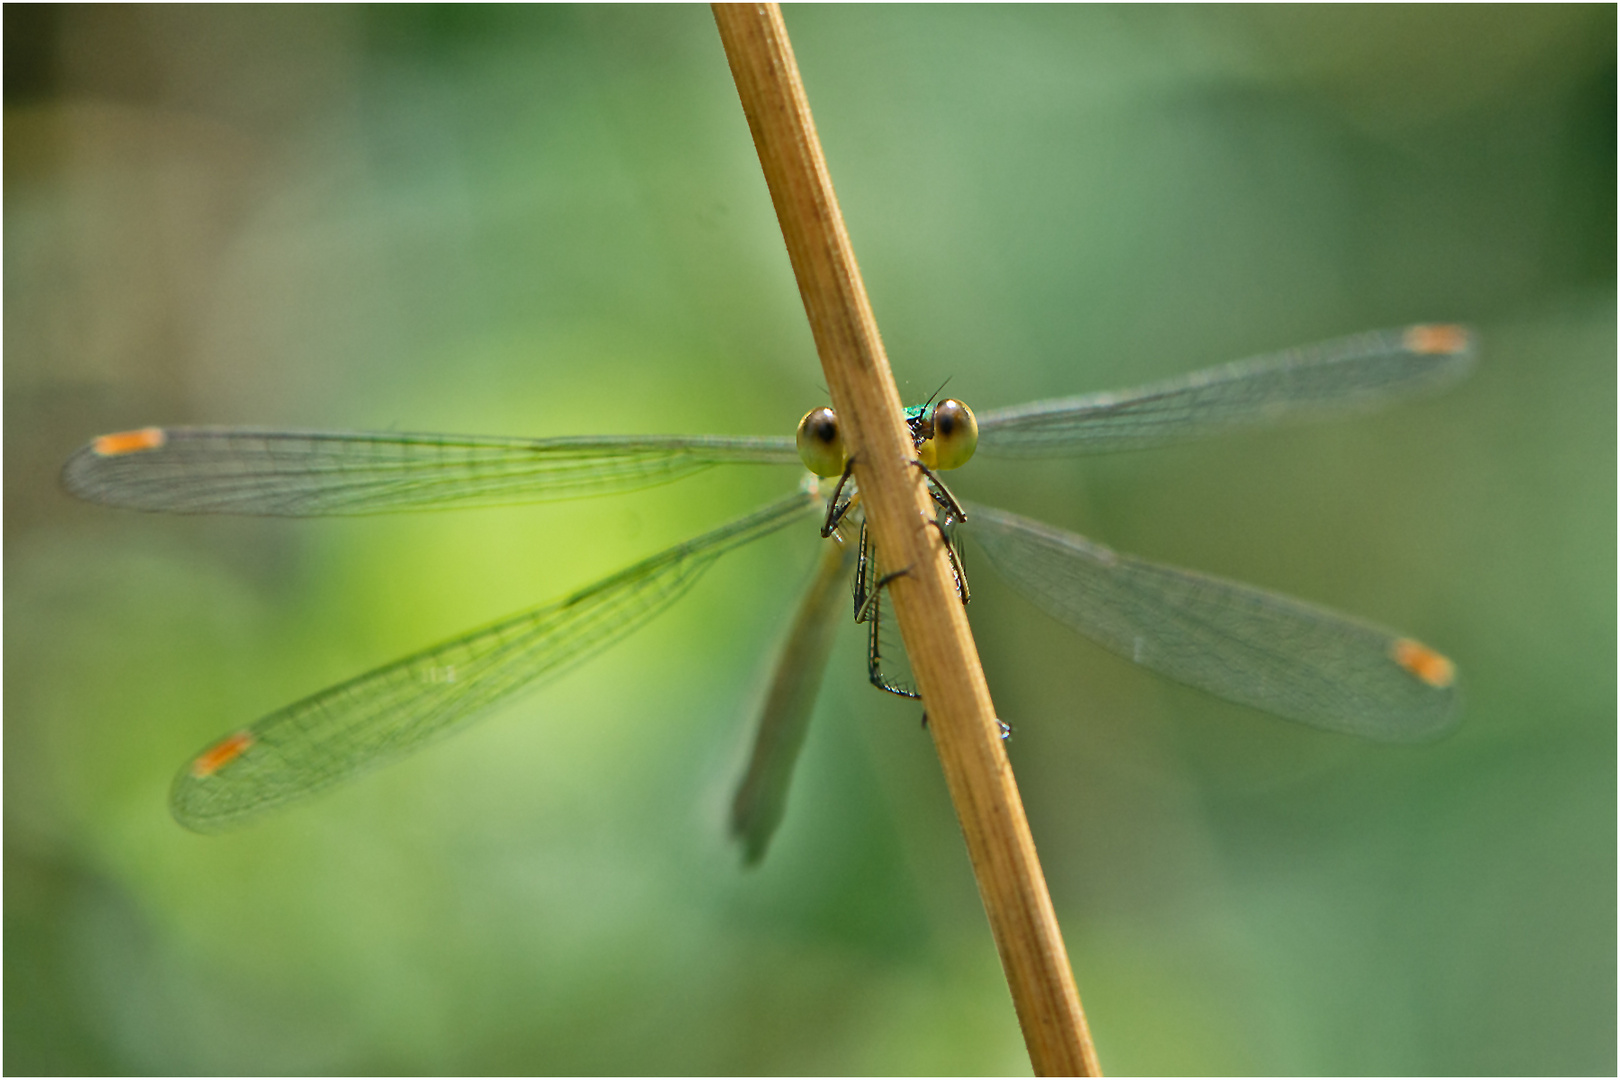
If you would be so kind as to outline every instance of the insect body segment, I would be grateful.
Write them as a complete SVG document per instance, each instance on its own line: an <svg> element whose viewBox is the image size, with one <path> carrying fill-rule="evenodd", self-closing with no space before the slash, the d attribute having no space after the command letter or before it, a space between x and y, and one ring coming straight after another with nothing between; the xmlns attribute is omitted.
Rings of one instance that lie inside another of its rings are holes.
<svg viewBox="0 0 1620 1080"><path fill-rule="evenodd" d="M853 590L855 621L868 625L868 680L874 687L899 696L920 699L909 673L909 665L902 644L891 632L892 621L885 618L884 592L889 583L907 572L903 570L885 572L882 568L864 521L861 528ZM938 508L931 524L941 533L956 593L964 606L971 600L963 565L963 558L955 527L961 520L940 495L931 490ZM903 671L896 672L893 665L885 665L885 657L900 659Z"/></svg>

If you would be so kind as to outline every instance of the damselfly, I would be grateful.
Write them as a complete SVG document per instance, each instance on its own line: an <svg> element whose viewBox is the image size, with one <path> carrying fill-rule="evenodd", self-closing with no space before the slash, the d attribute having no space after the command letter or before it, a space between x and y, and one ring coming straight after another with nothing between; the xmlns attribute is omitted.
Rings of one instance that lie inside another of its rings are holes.
<svg viewBox="0 0 1620 1080"><path fill-rule="evenodd" d="M1134 558L1054 527L989 507L960 506L937 486L941 527L952 542L962 527L1013 587L1054 618L1139 665L1212 694L1319 728L1388 741L1424 741L1444 732L1456 716L1454 667L1444 656L1409 637L1269 591ZM847 462L830 410L812 410L795 437L649 436L522 439L213 428L148 428L99 437L69 458L62 475L69 492L116 507L172 512L305 516L359 514L556 499L633 490L724 464L806 465L818 476L840 476ZM628 634L674 602L722 554L821 511L814 482L793 494L558 600L461 635L282 708L210 745L183 767L172 787L171 807L179 822L204 832L229 827L406 753L461 726L542 677L564 671ZM958 467L975 453L1032 457L1133 450L1250 426L1346 414L1449 385L1473 366L1472 336L1460 326L1422 325L1362 335L1203 371L1136 389L1033 403L979 415L950 400L909 410L921 462L936 470ZM780 815L789 777L828 654L835 593L854 558L835 530L783 648L762 713L752 761L734 802L732 826L750 860L760 856ZM867 574L856 609L874 623L868 668L874 682L905 690L882 674L879 652L880 591Z"/></svg>

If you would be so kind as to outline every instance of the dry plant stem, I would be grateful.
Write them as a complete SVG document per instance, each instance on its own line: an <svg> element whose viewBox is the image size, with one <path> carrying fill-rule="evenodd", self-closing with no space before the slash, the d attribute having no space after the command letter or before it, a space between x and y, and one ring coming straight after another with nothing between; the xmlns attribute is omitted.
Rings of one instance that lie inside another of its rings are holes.
<svg viewBox="0 0 1620 1080"><path fill-rule="evenodd" d="M902 417L900 401L831 185L778 6L717 3L715 17L782 229L847 446L851 448L866 517L885 565L909 569L888 588L920 691L1035 1071L1039 1075L1096 1075L1100 1072L1029 829L1000 737L991 699L938 532L928 524L933 513Z"/></svg>

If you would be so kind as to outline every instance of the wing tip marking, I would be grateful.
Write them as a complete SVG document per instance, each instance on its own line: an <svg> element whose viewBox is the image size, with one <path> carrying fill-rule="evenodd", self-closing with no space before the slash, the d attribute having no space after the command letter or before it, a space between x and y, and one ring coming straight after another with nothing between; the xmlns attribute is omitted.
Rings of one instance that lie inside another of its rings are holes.
<svg viewBox="0 0 1620 1080"><path fill-rule="evenodd" d="M1403 343L1408 350L1419 355L1455 355L1467 351L1471 342L1471 336L1467 328L1458 324L1419 324L1408 328L1403 335Z"/></svg>
<svg viewBox="0 0 1620 1080"><path fill-rule="evenodd" d="M1455 684L1456 667L1448 657L1413 639L1401 638L1392 643L1391 658L1404 670L1430 687L1441 690L1448 689Z"/></svg>
<svg viewBox="0 0 1620 1080"><path fill-rule="evenodd" d="M158 449L164 446L167 440L167 436L163 428L153 427L139 429L98 436L91 444L92 449L95 454L102 457L112 457Z"/></svg>
<svg viewBox="0 0 1620 1080"><path fill-rule="evenodd" d="M211 776L246 752L257 741L251 732L244 730L234 733L222 739L197 756L190 765L190 776L199 779L203 779Z"/></svg>

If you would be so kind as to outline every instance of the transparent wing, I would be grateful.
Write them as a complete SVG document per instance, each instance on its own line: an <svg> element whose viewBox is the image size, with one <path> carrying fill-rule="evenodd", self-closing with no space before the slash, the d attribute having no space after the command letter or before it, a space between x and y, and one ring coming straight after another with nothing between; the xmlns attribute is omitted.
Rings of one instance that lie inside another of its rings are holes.
<svg viewBox="0 0 1620 1080"><path fill-rule="evenodd" d="M741 844L744 864L756 864L762 857L784 813L791 777L803 742L838 625L839 587L854 562L853 546L839 541L825 543L815 573L799 604L799 608L775 666L772 680L759 718L749 763L733 799L730 827L733 837Z"/></svg>
<svg viewBox="0 0 1620 1080"><path fill-rule="evenodd" d="M777 529L819 507L814 494L804 491L712 532L676 546L555 603L508 618L382 667L273 713L205 749L178 774L171 792L171 810L182 824L203 832L232 827L263 811L333 785L362 770L400 756L473 720L486 709L546 674L555 674L625 636L676 600L719 555Z"/></svg>
<svg viewBox="0 0 1620 1080"><path fill-rule="evenodd" d="M1442 735L1454 722L1459 695L1450 661L1420 643L1367 623L1268 591L1119 554L1086 538L1002 511L974 505L965 526L1008 582L1049 615L1108 649L1154 671L1216 695L1319 728L1388 741L1422 741Z"/></svg>
<svg viewBox="0 0 1620 1080"><path fill-rule="evenodd" d="M1369 333L1214 368L1132 390L1038 402L979 414L979 453L1026 456L1066 453L1100 453L1144 448L1244 427L1320 418L1375 408L1393 400L1437 390L1465 376L1474 363L1473 335L1461 326L1432 324Z"/></svg>
<svg viewBox="0 0 1620 1080"><path fill-rule="evenodd" d="M70 493L89 501L126 508L175 512L300 516L369 513L549 500L629 490L665 482L720 463L799 464L792 438L662 437L598 437L523 439L375 433L306 432L184 427L146 429L103 436L77 451L63 467L63 484Z"/></svg>

